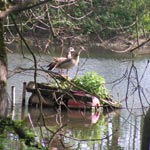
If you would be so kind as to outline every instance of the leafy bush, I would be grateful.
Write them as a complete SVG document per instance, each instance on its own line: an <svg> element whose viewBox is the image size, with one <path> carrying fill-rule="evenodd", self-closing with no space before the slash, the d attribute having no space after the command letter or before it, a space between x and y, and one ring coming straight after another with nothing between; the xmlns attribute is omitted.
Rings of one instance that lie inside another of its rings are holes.
<svg viewBox="0 0 150 150"><path fill-rule="evenodd" d="M73 80L74 83L78 86L84 89L93 94L95 94L102 98L106 98L110 97L108 95L108 91L105 87L104 85L105 83L105 79L102 77L98 75L94 72L87 72L86 74L81 77L78 77Z"/></svg>

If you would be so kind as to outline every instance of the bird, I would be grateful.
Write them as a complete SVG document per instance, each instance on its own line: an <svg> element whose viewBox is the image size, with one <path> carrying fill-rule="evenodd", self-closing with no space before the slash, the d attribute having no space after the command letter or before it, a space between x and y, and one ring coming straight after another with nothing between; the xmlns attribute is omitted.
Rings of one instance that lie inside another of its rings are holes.
<svg viewBox="0 0 150 150"><path fill-rule="evenodd" d="M58 67L54 67L59 63L64 61L68 58L71 58L72 56L72 52L74 52L75 51L73 47L69 47L69 49L66 54L65 57L53 57L53 61L47 66L48 68L48 70L53 70L53 68L57 68ZM61 71L62 73L62 68Z"/></svg>
<svg viewBox="0 0 150 150"><path fill-rule="evenodd" d="M49 67L48 70L52 70L51 71L55 69L56 68L62 69L66 69L67 71L67 78L68 76L68 70L78 64L79 60L79 58L81 51L85 51L84 47L82 46L81 46L79 51L73 53L75 54L71 55L72 56L64 59L58 60L60 61L55 61L55 65L52 61L53 65L51 64L47 66Z"/></svg>

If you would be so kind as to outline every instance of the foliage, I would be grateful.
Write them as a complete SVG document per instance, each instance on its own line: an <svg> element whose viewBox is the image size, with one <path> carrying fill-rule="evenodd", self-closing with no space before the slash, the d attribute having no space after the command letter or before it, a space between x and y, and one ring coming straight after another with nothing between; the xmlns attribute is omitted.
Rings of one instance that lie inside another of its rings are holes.
<svg viewBox="0 0 150 150"><path fill-rule="evenodd" d="M82 88L93 94L95 94L101 97L102 98L108 98L109 96L108 97L108 92L106 88L104 86L105 82L104 78L98 75L94 72L87 72L87 73L82 76L83 77L78 77L73 80L73 81L77 86Z"/></svg>
<svg viewBox="0 0 150 150"><path fill-rule="evenodd" d="M84 90L90 93L91 94L96 95L102 98L106 98L105 99L109 98L108 90L106 89L104 85L105 83L105 79L101 76L100 76L94 72L87 72L82 76L78 76L75 78L71 80L60 80L60 79L52 81L51 87L56 88L54 87L59 88L65 90L69 90L70 92L70 89L77 90L82 90L80 91Z"/></svg>
<svg viewBox="0 0 150 150"><path fill-rule="evenodd" d="M75 4L63 3L51 2L32 9L32 11L23 12L17 15L16 19L17 23L23 22L22 31L26 32L33 30L33 26L35 30L36 28L36 33L43 28L45 28L43 31L46 29L46 31L50 29L48 26L52 27L52 29L55 33L55 35L64 35L64 33L71 34L71 35L76 34L86 34L99 33L101 37L110 37L123 32L128 32L131 34L137 31L135 25L136 17L138 17L138 31L142 33L144 29L148 34L150 30L149 24L150 22L150 15L149 10L150 4L149 0L125 0L127 1L119 0L108 1L102 0L95 0L91 1L79 0ZM6 23L12 23L8 16ZM21 22L20 20L21 17Z"/></svg>
<svg viewBox="0 0 150 150"><path fill-rule="evenodd" d="M30 132L30 129L26 127L25 123L23 121L17 120L19 121L14 121L9 118L3 118L5 119L1 119L0 122L0 137L3 137L0 139L4 139L4 137L6 137L8 133L13 133L13 134L18 136L20 140L20 142L21 140L23 144L26 144L26 148L28 145L28 149L30 147L35 147L39 149L41 148L39 144L35 142L35 136L31 130Z"/></svg>
<svg viewBox="0 0 150 150"><path fill-rule="evenodd" d="M93 0L91 3L83 0L82 0L78 2L78 5L73 5L69 7L70 8L66 7L64 9L60 9L59 12L55 13L51 13L52 20L57 20L53 22L55 22L59 20L65 24L67 19L70 25L69 24L71 29L71 25L74 29L78 28L80 33L89 34L97 32L102 34L100 35L106 37L111 36L125 31L128 32L133 33L136 31L136 27L134 26L129 27L134 23L136 19L136 14L139 19L138 20L139 31L142 31L143 25L144 25L146 31L149 32L149 28L148 24L150 23L149 10L150 2L147 0L138 0L136 1L132 0L122 1L118 0L110 1L105 1ZM92 10L95 10L91 13L92 14L85 17L81 20L79 18L85 15ZM74 18L72 18L65 15L68 14ZM63 27L63 24L60 24L61 27Z"/></svg>

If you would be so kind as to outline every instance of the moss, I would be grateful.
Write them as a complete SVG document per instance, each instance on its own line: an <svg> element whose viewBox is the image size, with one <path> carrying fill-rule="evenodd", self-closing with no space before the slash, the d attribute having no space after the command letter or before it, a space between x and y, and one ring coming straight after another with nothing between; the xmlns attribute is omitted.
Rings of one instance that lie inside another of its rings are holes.
<svg viewBox="0 0 150 150"><path fill-rule="evenodd" d="M8 133L11 132L9 133L13 132L16 133L21 141L26 144L26 146L35 148L40 149L42 149L42 146L38 143L37 143L35 139L35 135L34 132L33 134L31 130L27 128L25 123L24 122L20 120L21 121L14 121L10 118L0 118L0 135L4 135L4 132ZM5 138L4 136L3 138Z"/></svg>
<svg viewBox="0 0 150 150"><path fill-rule="evenodd" d="M7 86L7 82L5 81L0 81L0 90L2 86L3 87L6 87Z"/></svg>

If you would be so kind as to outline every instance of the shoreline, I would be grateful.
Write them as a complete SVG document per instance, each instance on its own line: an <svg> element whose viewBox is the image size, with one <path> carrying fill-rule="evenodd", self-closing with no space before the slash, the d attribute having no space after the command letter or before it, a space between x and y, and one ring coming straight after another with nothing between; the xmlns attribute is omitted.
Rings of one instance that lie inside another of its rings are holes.
<svg viewBox="0 0 150 150"><path fill-rule="evenodd" d="M45 51L44 49L43 52L46 52L46 48L51 47L49 46L58 47L63 47L70 45L70 46L74 46L85 45L85 47L89 45L95 45L101 49L111 51L115 53L128 53L133 52L133 54L137 55L150 54L150 39L140 38L138 40L139 43L138 44L136 39L131 39L130 37L119 35L121 36L116 36L112 38L106 40L98 39L95 34L95 36L88 36L81 35L77 36L63 37L61 40L55 39L52 41L47 37L41 37L40 35L40 38L36 36L37 37L28 36L24 36L24 37L29 44L29 45L33 45L39 47L45 47ZM13 42L9 42L9 40L13 41L12 40L7 34L7 39L9 39L6 43L6 45L8 46L8 50L9 52L9 47L11 47L10 45L21 42L18 36L15 36L15 40L14 38ZM96 40L95 38L96 36ZM11 53L11 50L10 51Z"/></svg>

